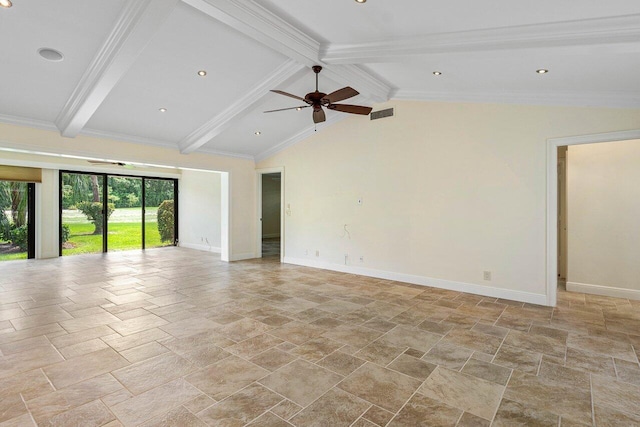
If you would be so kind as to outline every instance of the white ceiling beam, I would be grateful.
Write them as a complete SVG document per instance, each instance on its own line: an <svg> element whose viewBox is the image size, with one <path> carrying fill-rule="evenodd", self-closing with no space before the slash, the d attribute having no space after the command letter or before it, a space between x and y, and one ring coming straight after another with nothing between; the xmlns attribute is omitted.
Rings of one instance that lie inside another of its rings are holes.
<svg viewBox="0 0 640 427"><path fill-rule="evenodd" d="M251 0L181 0L187 4L280 53L308 67L315 65L322 65L326 69L322 72L332 79L341 83L351 85L358 89L363 96L377 102L388 101L392 88L388 84L360 67L354 66L349 67L333 66L323 63L320 59L321 45L316 40L278 16Z"/></svg>
<svg viewBox="0 0 640 427"><path fill-rule="evenodd" d="M298 79L304 75L305 66L293 60L288 60L272 73L264 78L259 84L252 88L226 109L184 138L179 144L180 152L184 154L191 153L203 146L213 138L223 132L237 120L241 118L245 115L268 94L272 88L291 83Z"/></svg>
<svg viewBox="0 0 640 427"><path fill-rule="evenodd" d="M532 48L550 48L574 46L588 46L627 43L637 43L640 39L640 14L632 15L520 26L435 34L416 38L346 45L322 45L321 61L330 64L351 64L397 62L431 54L508 50L518 50Z"/></svg>
<svg viewBox="0 0 640 427"><path fill-rule="evenodd" d="M78 135L102 103L135 61L166 19L177 5L178 0L128 0L119 16L113 29L87 69L55 121L56 126L64 137L74 137Z"/></svg>

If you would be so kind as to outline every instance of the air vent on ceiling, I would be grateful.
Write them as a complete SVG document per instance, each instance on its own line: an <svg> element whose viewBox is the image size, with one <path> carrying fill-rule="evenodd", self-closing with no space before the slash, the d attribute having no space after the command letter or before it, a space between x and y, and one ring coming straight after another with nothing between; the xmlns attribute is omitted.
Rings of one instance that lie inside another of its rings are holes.
<svg viewBox="0 0 640 427"><path fill-rule="evenodd" d="M375 120L394 116L394 108L387 108L387 109L376 111L370 113L370 120Z"/></svg>

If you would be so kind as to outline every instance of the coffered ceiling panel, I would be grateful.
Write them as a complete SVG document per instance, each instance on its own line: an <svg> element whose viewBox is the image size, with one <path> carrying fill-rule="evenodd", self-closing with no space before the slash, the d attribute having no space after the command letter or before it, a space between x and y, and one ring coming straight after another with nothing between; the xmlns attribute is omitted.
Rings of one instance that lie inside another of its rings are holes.
<svg viewBox="0 0 640 427"><path fill-rule="evenodd" d="M179 3L131 68L109 95L86 126L92 129L142 137L166 142L174 145L195 129L222 111L284 62L287 58L206 15L183 3ZM203 78L196 73L204 69L208 74ZM165 113L160 113L159 108L167 108Z"/></svg>
<svg viewBox="0 0 640 427"><path fill-rule="evenodd" d="M53 122L99 48L109 33L123 5L125 0L113 0L96 2L83 0L54 1L50 0L16 0L13 7L9 9L0 8L0 114ZM55 49L64 55L63 61L51 62L44 59L37 52L42 47Z"/></svg>

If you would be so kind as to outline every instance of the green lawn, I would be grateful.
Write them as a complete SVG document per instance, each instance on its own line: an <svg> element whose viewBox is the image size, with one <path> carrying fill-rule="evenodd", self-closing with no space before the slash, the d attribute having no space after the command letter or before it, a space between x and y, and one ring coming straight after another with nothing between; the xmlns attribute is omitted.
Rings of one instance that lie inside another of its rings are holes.
<svg viewBox="0 0 640 427"><path fill-rule="evenodd" d="M5 261L16 260L27 259L27 253L25 250L24 252L5 254L0 254L0 262Z"/></svg>
<svg viewBox="0 0 640 427"><path fill-rule="evenodd" d="M108 235L108 251L116 251L138 249L142 249L141 208L117 208L109 218ZM86 253L97 253L102 252L102 235L93 235L94 227L81 212L73 210L63 210L63 224L69 225L71 233L67 245L73 248L63 248L63 255L70 255ZM146 208L146 248L166 246L168 242L161 242L157 226L157 208Z"/></svg>

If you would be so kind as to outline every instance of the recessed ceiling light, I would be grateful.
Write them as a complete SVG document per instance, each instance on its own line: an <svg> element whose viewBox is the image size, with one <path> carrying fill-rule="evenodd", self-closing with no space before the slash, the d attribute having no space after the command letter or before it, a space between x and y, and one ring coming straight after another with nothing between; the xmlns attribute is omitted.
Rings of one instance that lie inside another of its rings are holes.
<svg viewBox="0 0 640 427"><path fill-rule="evenodd" d="M297 111L301 111L302 109L302 107L297 107L296 109Z"/></svg>
<svg viewBox="0 0 640 427"><path fill-rule="evenodd" d="M436 71L435 72L434 70L433 75L438 76L442 75L442 72Z"/></svg>
<svg viewBox="0 0 640 427"><path fill-rule="evenodd" d="M7 8L8 8L12 7L12 3L11 0L0 0L0 7Z"/></svg>
<svg viewBox="0 0 640 427"><path fill-rule="evenodd" d="M549 70L547 69L539 69L535 71L537 72L535 73L541 74L545 74L549 72Z"/></svg>
<svg viewBox="0 0 640 427"><path fill-rule="evenodd" d="M38 50L38 54L43 58L49 61L55 62L59 62L63 60L64 58L63 54L60 52L54 49L50 48L41 48Z"/></svg>
<svg viewBox="0 0 640 427"><path fill-rule="evenodd" d="M161 108L158 110L162 113L163 113L167 112L167 108L163 108L165 107Z"/></svg>
<svg viewBox="0 0 640 427"><path fill-rule="evenodd" d="M256 131L255 134L257 136L261 135L261 132L260 131Z"/></svg>
<svg viewBox="0 0 640 427"><path fill-rule="evenodd" d="M197 72L198 75L202 77L206 76L207 75L207 71L205 70L201 70Z"/></svg>
<svg viewBox="0 0 640 427"><path fill-rule="evenodd" d="M368 0L354 0L358 3L364 3Z"/></svg>

